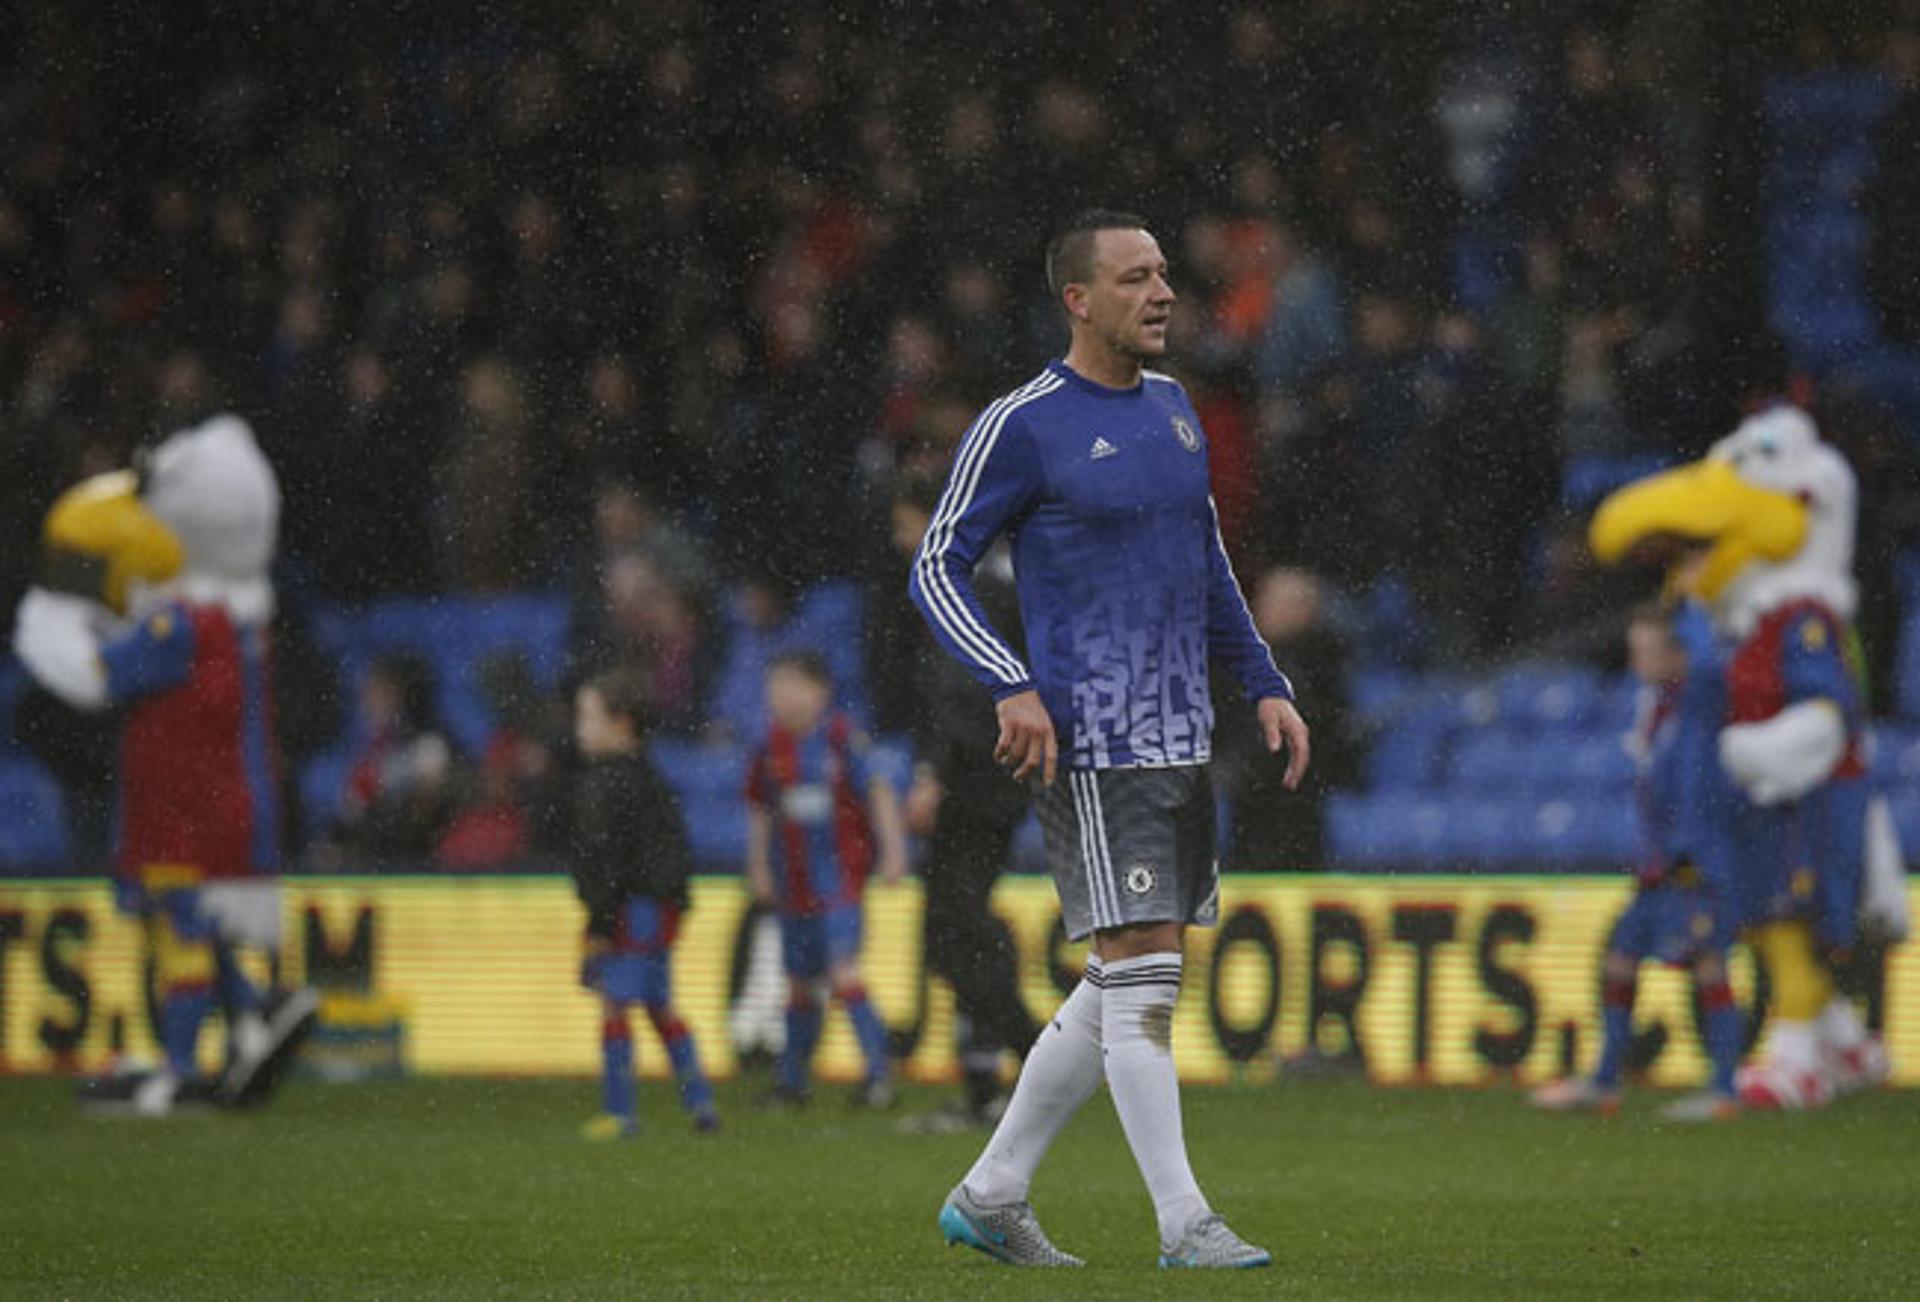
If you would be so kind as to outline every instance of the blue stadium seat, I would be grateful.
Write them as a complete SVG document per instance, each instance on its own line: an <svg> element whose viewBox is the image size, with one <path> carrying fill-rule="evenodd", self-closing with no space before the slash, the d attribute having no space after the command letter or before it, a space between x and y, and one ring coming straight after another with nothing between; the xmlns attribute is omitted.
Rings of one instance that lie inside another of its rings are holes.
<svg viewBox="0 0 1920 1302"><path fill-rule="evenodd" d="M1452 748L1446 764L1448 785L1462 789L1493 792L1508 792L1518 787L1534 785L1533 751L1528 738L1509 729L1494 727L1476 730L1459 738Z"/></svg>
<svg viewBox="0 0 1920 1302"><path fill-rule="evenodd" d="M869 770L876 776L885 777L900 793L904 793L913 781L913 747L910 739L903 736L885 736L876 739L868 756Z"/></svg>
<svg viewBox="0 0 1920 1302"><path fill-rule="evenodd" d="M1326 806L1329 859L1336 865L1354 870L1419 866L1477 868L1499 871L1555 871L1573 868L1615 868L1630 865L1636 852L1632 808L1623 798L1563 797L1536 801L1488 796L1442 800L1407 793L1365 794L1335 793Z"/></svg>
<svg viewBox="0 0 1920 1302"><path fill-rule="evenodd" d="M1569 787L1598 794L1618 794L1631 786L1637 773L1635 763L1619 733L1590 733L1567 745L1554 747L1554 751L1562 760L1558 771L1563 774Z"/></svg>
<svg viewBox="0 0 1920 1302"><path fill-rule="evenodd" d="M1416 720L1390 727L1375 738L1367 756L1367 769L1370 787L1377 789L1424 789L1435 785L1448 736L1447 728L1437 722Z"/></svg>
<svg viewBox="0 0 1920 1302"><path fill-rule="evenodd" d="M1449 806L1444 800L1392 792L1375 795L1336 793L1329 797L1326 809L1329 859L1340 866L1362 869L1445 861L1451 852Z"/></svg>
<svg viewBox="0 0 1920 1302"><path fill-rule="evenodd" d="M1920 860L1920 796L1905 792L1901 797L1892 802L1891 809L1904 856L1911 872L1914 864Z"/></svg>
<svg viewBox="0 0 1920 1302"><path fill-rule="evenodd" d="M1410 666L1418 664L1427 649L1426 629L1412 590L1396 575L1389 573L1379 577L1369 586L1363 597L1361 619L1364 625L1364 635L1356 641L1360 655L1367 666Z"/></svg>
<svg viewBox="0 0 1920 1302"><path fill-rule="evenodd" d="M308 836L320 833L331 827L338 812L350 764L350 755L343 746L311 756L300 768L297 775L298 795Z"/></svg>
<svg viewBox="0 0 1920 1302"><path fill-rule="evenodd" d="M1626 867L1633 862L1636 852L1636 820L1631 802L1624 798L1568 797L1543 802L1533 809L1530 822L1531 838L1530 857L1543 868L1591 867Z"/></svg>
<svg viewBox="0 0 1920 1302"><path fill-rule="evenodd" d="M1490 869L1507 869L1524 857L1525 841L1521 818L1523 807L1504 797L1483 797L1448 802L1439 858L1445 862Z"/></svg>
<svg viewBox="0 0 1920 1302"><path fill-rule="evenodd" d="M565 668L569 607L565 596L546 593L522 593L493 598L404 599L378 602L359 610L326 606L316 609L311 622L316 643L338 661L342 684L352 696L375 660L398 654L416 655L430 667L435 677L435 706L452 743L469 755L483 750L496 727L480 681L483 669L497 654L516 653L523 657L537 686L554 689Z"/></svg>
<svg viewBox="0 0 1920 1302"><path fill-rule="evenodd" d="M1388 667L1355 668L1349 673L1346 684L1349 708L1357 719L1369 725L1379 725L1397 715L1418 691L1420 678L1404 670Z"/></svg>
<svg viewBox="0 0 1920 1302"><path fill-rule="evenodd" d="M1768 81L1762 99L1762 114L1770 136L1797 144L1822 143L1835 136L1857 135L1873 130L1891 108L1898 91L1887 77L1871 72L1845 71L1778 75Z"/></svg>
<svg viewBox="0 0 1920 1302"><path fill-rule="evenodd" d="M682 740L659 738L649 744L649 754L680 799L694 857L704 867L731 871L739 869L745 856L745 748L737 745L712 746Z"/></svg>
<svg viewBox="0 0 1920 1302"><path fill-rule="evenodd" d="M1509 724L1532 728L1563 728L1583 726L1598 717L1605 704L1605 684L1599 673L1577 666L1539 665L1520 667L1504 672L1495 683L1500 718Z"/></svg>
<svg viewBox="0 0 1920 1302"><path fill-rule="evenodd" d="M746 820L744 803L737 794L729 798L702 797L683 802L683 813L687 823L690 848L697 865L705 871L738 872L744 864L746 851Z"/></svg>
<svg viewBox="0 0 1920 1302"><path fill-rule="evenodd" d="M711 745L687 740L660 737L649 742L648 753L664 777L685 800L709 794L730 793L737 797L743 796L747 752L743 746L735 744Z"/></svg>
<svg viewBox="0 0 1920 1302"><path fill-rule="evenodd" d="M1920 608L1909 611L1902 623L1895 669L1895 694L1900 714L1909 720L1920 720Z"/></svg>
<svg viewBox="0 0 1920 1302"><path fill-rule="evenodd" d="M1044 836L1037 817L1030 812L1016 830L1009 856L1009 867L1011 871L1023 873L1046 873L1050 870L1045 855Z"/></svg>
<svg viewBox="0 0 1920 1302"><path fill-rule="evenodd" d="M1883 724L1875 729L1874 775L1883 787L1890 790L1920 791L1920 727L1894 724Z"/></svg>
<svg viewBox="0 0 1920 1302"><path fill-rule="evenodd" d="M1455 742L1448 768L1451 784L1463 790L1526 800L1573 795L1617 793L1630 785L1634 774L1632 761L1615 733L1586 730L1521 731L1489 727L1464 735Z"/></svg>
<svg viewBox="0 0 1920 1302"><path fill-rule="evenodd" d="M1635 723L1638 713L1640 685L1630 674L1621 673L1605 683L1599 710L1591 723L1595 732L1604 732L1617 737L1629 731Z"/></svg>
<svg viewBox="0 0 1920 1302"><path fill-rule="evenodd" d="M15 711L19 702L33 689L34 681L17 659L9 652L0 652L0 754L20 753L20 748L12 724Z"/></svg>
<svg viewBox="0 0 1920 1302"><path fill-rule="evenodd" d="M1371 812L1376 797L1360 793L1337 791L1327 797L1323 811L1328 859L1336 866L1350 868L1366 868L1385 861L1387 845Z"/></svg>
<svg viewBox="0 0 1920 1302"><path fill-rule="evenodd" d="M1920 546L1909 546L1900 549L1895 556L1894 571L1902 609L1910 615L1920 612ZM1920 364L1910 359L1904 359L1911 370L1920 371Z"/></svg>

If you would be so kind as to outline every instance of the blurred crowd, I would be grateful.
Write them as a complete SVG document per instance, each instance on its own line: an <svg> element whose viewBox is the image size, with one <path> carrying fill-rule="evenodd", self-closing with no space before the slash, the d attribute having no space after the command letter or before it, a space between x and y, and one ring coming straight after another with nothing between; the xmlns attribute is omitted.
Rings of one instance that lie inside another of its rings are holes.
<svg viewBox="0 0 1920 1302"><path fill-rule="evenodd" d="M1396 0L1195 6L1152 0L1106 15L969 0L943 6L788 4L760 15L672 0L615 10L569 5L426 15L339 1L229 12L190 4L142 37L67 7L22 14L0 58L0 409L3 596L27 581L37 520L58 488L213 408L252 418L287 490L281 589L290 608L408 594L562 589L575 597L574 671L629 663L649 681L658 726L691 733L728 726L807 590L832 578L894 592L905 570L888 543L888 501L901 476L942 468L975 409L1034 371L1065 339L1042 285L1039 250L1056 219L1095 203L1144 212L1169 254L1181 299L1173 359L1206 421L1227 542L1246 574L1297 566L1335 614L1394 597L1415 613L1425 664L1471 663L1560 637L1595 598L1567 472L1584 461L1691 455L1732 421L1715 349L1726 326L1701 284L1719 249L1713 98L1718 9L1685 3L1501 5L1497 16ZM378 828L389 775L439 772L431 746L388 739L356 761L343 821ZM366 736L407 728L412 669L388 665ZM537 762L480 756L480 789ZM875 624L900 614L891 599L867 603Z"/></svg>

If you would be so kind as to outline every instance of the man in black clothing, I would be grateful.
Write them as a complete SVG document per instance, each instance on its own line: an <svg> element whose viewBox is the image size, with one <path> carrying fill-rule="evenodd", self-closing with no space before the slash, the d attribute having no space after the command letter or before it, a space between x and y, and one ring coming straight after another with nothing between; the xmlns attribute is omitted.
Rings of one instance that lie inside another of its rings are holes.
<svg viewBox="0 0 1920 1302"><path fill-rule="evenodd" d="M646 712L644 688L633 674L612 670L581 686L575 699L575 740L584 763L574 795L570 865L587 917L582 983L602 996L603 1111L583 1128L587 1139L613 1139L635 1134L638 1116L629 1010L636 1003L644 1007L667 1051L684 1105L702 1132L718 1128L712 1090L700 1066L695 1043L671 1001L670 955L687 902L691 855L677 798L645 755L640 726Z"/></svg>
<svg viewBox="0 0 1920 1302"><path fill-rule="evenodd" d="M915 779L905 805L909 829L929 839L922 874L925 892L924 954L930 968L949 982L956 997L965 1098L962 1111L933 1114L933 1128L992 1124L1005 1102L998 1068L1005 1049L1024 1055L1039 1030L1022 1001L1017 982L1017 952L1005 925L990 912L990 894L1009 857L1013 835L1028 810L1027 790L991 760L999 728L991 697L959 664L930 645L922 633L916 644ZM933 476L909 474L897 483L892 502L892 532L897 551L911 557L925 533L942 485ZM979 594L1000 629L1018 628L1018 612L1009 561L1003 550L988 557L975 575Z"/></svg>
<svg viewBox="0 0 1920 1302"><path fill-rule="evenodd" d="M1296 790L1285 786L1285 765L1267 749L1244 709L1223 703L1216 706L1216 751L1231 798L1231 839L1222 866L1236 872L1299 872L1324 870L1323 807L1326 790L1350 784L1355 760L1346 708L1347 651L1341 639L1325 620L1321 579L1309 570L1275 565L1249 587L1249 604L1257 629L1279 663L1284 663L1301 698L1316 701L1314 768ZM1216 679L1216 691L1227 697L1235 688Z"/></svg>

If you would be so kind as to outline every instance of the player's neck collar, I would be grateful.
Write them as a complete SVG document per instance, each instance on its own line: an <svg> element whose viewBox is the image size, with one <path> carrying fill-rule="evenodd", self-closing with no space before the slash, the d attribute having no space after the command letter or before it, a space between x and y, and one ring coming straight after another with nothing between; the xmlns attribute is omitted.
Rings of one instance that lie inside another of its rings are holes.
<svg viewBox="0 0 1920 1302"><path fill-rule="evenodd" d="M1141 370L1132 384L1124 387L1114 387L1089 378L1071 367L1064 356L1049 362L1049 369L1059 376L1087 392L1100 397L1117 398L1133 396L1141 391L1145 383L1145 371Z"/></svg>

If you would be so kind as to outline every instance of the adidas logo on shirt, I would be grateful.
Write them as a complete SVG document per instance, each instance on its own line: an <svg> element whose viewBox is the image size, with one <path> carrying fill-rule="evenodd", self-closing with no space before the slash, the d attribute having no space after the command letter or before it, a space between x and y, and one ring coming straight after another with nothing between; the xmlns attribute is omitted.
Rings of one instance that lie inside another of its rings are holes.
<svg viewBox="0 0 1920 1302"><path fill-rule="evenodd" d="M1090 459L1097 460L1117 455L1119 449L1109 442L1102 436L1096 436L1090 451Z"/></svg>

